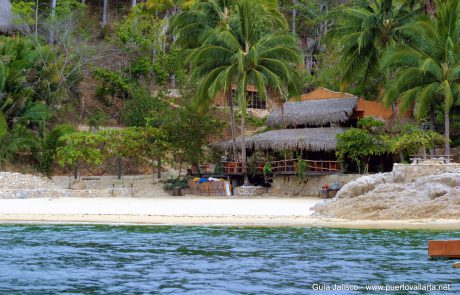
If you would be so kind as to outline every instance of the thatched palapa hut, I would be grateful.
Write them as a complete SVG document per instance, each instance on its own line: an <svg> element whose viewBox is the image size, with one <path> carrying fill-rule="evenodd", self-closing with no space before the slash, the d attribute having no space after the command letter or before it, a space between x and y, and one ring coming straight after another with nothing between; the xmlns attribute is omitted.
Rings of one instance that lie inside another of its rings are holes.
<svg viewBox="0 0 460 295"><path fill-rule="evenodd" d="M326 126L337 125L349 121L357 105L358 98L338 98L336 99L312 100L292 102L286 102L283 107L273 111L267 119L266 125L273 128L287 127L294 128L316 126Z"/></svg>
<svg viewBox="0 0 460 295"><path fill-rule="evenodd" d="M289 129L273 130L257 134L249 137L245 140L246 148L250 150L271 150L275 151L292 150L303 150L313 152L334 152L336 148L336 136L346 130L345 128L304 128L300 129ZM215 145L216 148L222 151L232 150L232 140L226 140ZM237 148L241 150L241 140L237 140Z"/></svg>
<svg viewBox="0 0 460 295"><path fill-rule="evenodd" d="M18 24L12 11L12 6L9 0L0 0L0 35L11 35L19 31L25 33L30 31L30 28L25 24Z"/></svg>

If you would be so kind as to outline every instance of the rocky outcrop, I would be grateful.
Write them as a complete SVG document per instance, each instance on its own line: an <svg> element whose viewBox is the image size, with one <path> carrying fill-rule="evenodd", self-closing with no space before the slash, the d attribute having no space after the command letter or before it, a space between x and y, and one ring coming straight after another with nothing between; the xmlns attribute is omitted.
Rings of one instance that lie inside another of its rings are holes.
<svg viewBox="0 0 460 295"><path fill-rule="evenodd" d="M443 168L417 165L411 168L411 164L397 168L393 172L364 176L348 183L340 190L335 198L324 202L312 208L318 216L351 219L408 219L431 218L460 218L460 172L454 164L450 170L446 164Z"/></svg>

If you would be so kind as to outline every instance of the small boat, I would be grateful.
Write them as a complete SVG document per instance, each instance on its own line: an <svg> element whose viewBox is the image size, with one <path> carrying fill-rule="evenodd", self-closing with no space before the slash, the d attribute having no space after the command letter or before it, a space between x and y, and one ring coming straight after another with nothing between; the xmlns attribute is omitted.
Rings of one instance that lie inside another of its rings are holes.
<svg viewBox="0 0 460 295"><path fill-rule="evenodd" d="M460 259L460 240L429 240L428 243L428 256L433 259L439 258L444 259Z"/></svg>

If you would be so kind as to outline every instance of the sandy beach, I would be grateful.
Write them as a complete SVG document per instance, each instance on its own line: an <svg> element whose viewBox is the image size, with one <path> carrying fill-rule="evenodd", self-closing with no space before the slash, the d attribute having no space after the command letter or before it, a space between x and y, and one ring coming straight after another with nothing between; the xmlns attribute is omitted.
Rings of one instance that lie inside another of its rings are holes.
<svg viewBox="0 0 460 295"><path fill-rule="evenodd" d="M153 199L131 198L38 198L34 199L0 199L0 222L5 223L79 223L112 224L189 225L275 226L302 226L348 228L405 229L437 229L460 230L460 220L446 219L383 220L351 220L311 217L311 208L323 200L312 198L282 198L259 199L186 198L157 198Z"/></svg>

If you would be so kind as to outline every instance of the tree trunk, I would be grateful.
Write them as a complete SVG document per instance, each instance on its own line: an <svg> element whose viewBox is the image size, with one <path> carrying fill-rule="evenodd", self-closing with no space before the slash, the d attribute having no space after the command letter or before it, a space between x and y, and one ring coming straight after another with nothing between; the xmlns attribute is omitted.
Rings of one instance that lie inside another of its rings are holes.
<svg viewBox="0 0 460 295"><path fill-rule="evenodd" d="M435 112L435 106L436 105L432 104L430 106L430 130L434 132L435 132L436 115ZM430 156L433 158L435 155L435 149L436 148L432 147L430 149Z"/></svg>
<svg viewBox="0 0 460 295"><path fill-rule="evenodd" d="M245 123L246 115L246 100L247 78L247 73L243 73L243 76L241 80L242 86L239 90L240 90L239 96L240 94L239 104L241 112L241 138L242 160L242 169L244 180L244 185L250 185L248 177L247 164L247 157L245 141L245 127L246 121ZM249 50L249 45L250 44L246 43L246 52L250 51Z"/></svg>
<svg viewBox="0 0 460 295"><path fill-rule="evenodd" d="M423 7L424 12L431 17L434 18L436 13L436 5L435 0L424 0L422 5Z"/></svg>
<svg viewBox="0 0 460 295"><path fill-rule="evenodd" d="M104 29L108 24L109 22L109 0L104 0L103 3L103 14L102 23Z"/></svg>
<svg viewBox="0 0 460 295"><path fill-rule="evenodd" d="M232 143L233 157L233 161L237 161L238 156L237 155L236 135L236 127L234 113L234 102L232 94L231 88L230 86L229 95L229 104L231 115L231 125Z"/></svg>
<svg viewBox="0 0 460 295"><path fill-rule="evenodd" d="M159 156L157 163L157 167L158 165L157 170L157 176L159 180L161 177L161 159Z"/></svg>
<svg viewBox="0 0 460 295"><path fill-rule="evenodd" d="M132 0L131 7L133 7L137 5L137 0Z"/></svg>
<svg viewBox="0 0 460 295"><path fill-rule="evenodd" d="M122 177L123 171L123 167L122 158L119 157L118 160L118 176L117 174L119 181Z"/></svg>
<svg viewBox="0 0 460 295"><path fill-rule="evenodd" d="M401 164L404 163L404 155L402 151L399 151L400 162Z"/></svg>
<svg viewBox="0 0 460 295"><path fill-rule="evenodd" d="M296 34L296 21L297 9L296 11L295 6L297 2L297 0L292 0L293 7L292 12L292 24L291 22L292 32L294 34Z"/></svg>
<svg viewBox="0 0 460 295"><path fill-rule="evenodd" d="M445 142L445 155L447 156L450 156L450 111L446 106L445 111ZM449 163L450 160L449 157L447 159Z"/></svg>
<svg viewBox="0 0 460 295"><path fill-rule="evenodd" d="M74 167L74 178L75 180L78 179L78 163L76 163Z"/></svg>
<svg viewBox="0 0 460 295"><path fill-rule="evenodd" d="M172 89L176 89L176 76L175 74L171 74L171 87Z"/></svg>
<svg viewBox="0 0 460 295"><path fill-rule="evenodd" d="M35 18L34 31L35 37L37 40L38 36L38 10L39 4L38 0L36 0L35 5Z"/></svg>
<svg viewBox="0 0 460 295"><path fill-rule="evenodd" d="M249 182L247 170L246 148L245 141L245 110L244 112L242 107L241 127L241 141L242 147L241 145L242 151L242 169L244 180L244 185L248 185L250 184Z"/></svg>
<svg viewBox="0 0 460 295"><path fill-rule="evenodd" d="M394 125L396 120L397 115L396 110L396 103L394 102L392 102L391 107L392 111L392 115L390 121L390 131L391 129Z"/></svg>
<svg viewBox="0 0 460 295"><path fill-rule="evenodd" d="M51 28L49 30L48 43L52 45L55 41L54 34L53 23L51 23ZM50 7L51 5L51 17L54 18L56 10L56 1L58 0L51 0Z"/></svg>

